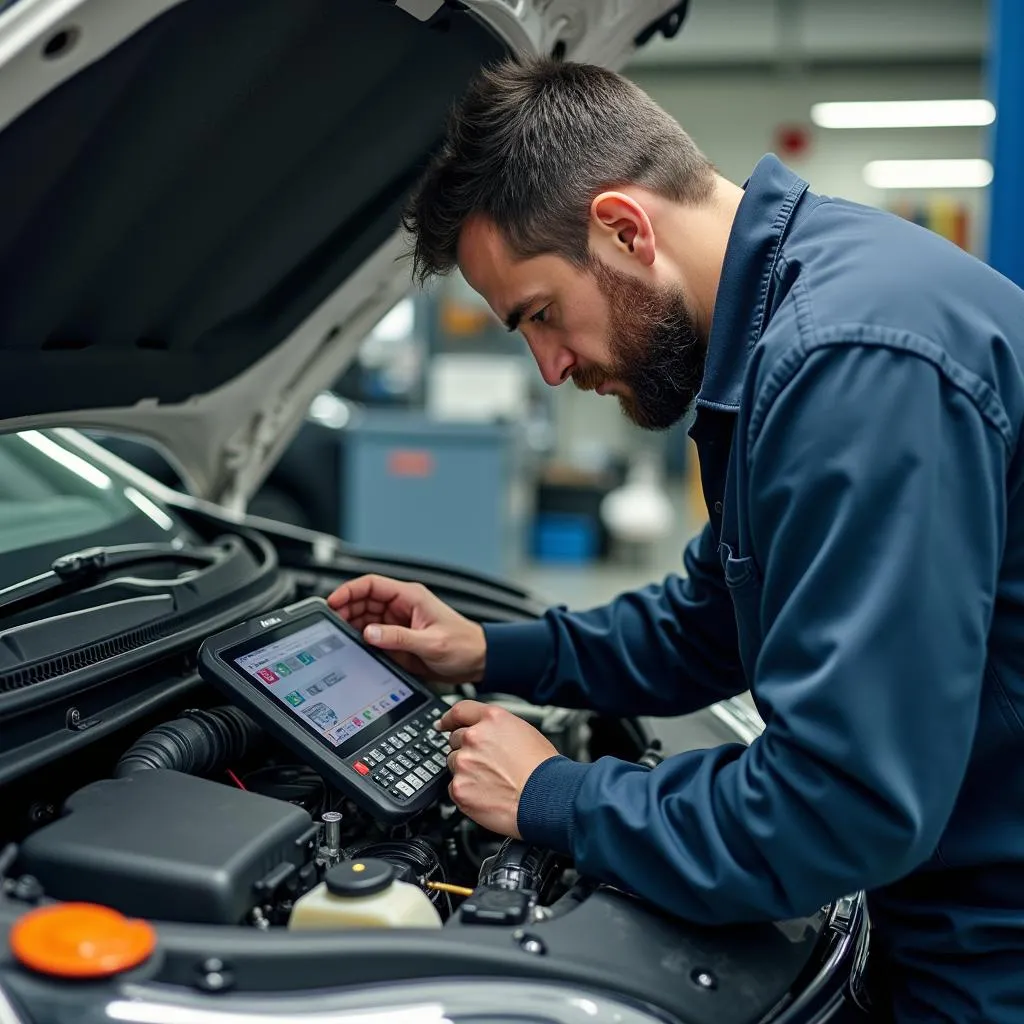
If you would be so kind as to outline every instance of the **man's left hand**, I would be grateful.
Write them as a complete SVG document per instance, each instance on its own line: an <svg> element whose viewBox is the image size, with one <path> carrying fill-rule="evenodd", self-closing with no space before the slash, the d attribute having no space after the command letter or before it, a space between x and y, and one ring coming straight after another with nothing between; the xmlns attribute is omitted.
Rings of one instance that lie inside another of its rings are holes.
<svg viewBox="0 0 1024 1024"><path fill-rule="evenodd" d="M540 764L558 753L555 747L535 728L503 708L466 699L454 705L437 723L439 730L450 733L449 740L453 750L447 759L454 778L449 786L449 794L461 811L484 828L499 834L519 839L517 819L520 796L531 774Z"/></svg>

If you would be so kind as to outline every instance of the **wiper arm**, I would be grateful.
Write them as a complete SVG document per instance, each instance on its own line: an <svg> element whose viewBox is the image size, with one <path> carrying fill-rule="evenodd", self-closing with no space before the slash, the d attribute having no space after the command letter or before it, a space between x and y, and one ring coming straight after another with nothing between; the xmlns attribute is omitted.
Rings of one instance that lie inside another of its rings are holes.
<svg viewBox="0 0 1024 1024"><path fill-rule="evenodd" d="M51 565L52 572L64 580L74 580L99 575L110 569L145 562L170 558L177 562L186 563L190 562L200 566L207 566L214 557L208 548L188 549L172 543L142 543L125 545L92 547L58 557Z"/></svg>
<svg viewBox="0 0 1024 1024"><path fill-rule="evenodd" d="M0 591L0 614L12 614L82 589L112 570L134 564L168 560L201 568L210 567L218 558L218 550L210 547L187 548L171 543L144 543L90 548L62 555L53 562L50 571L22 581Z"/></svg>

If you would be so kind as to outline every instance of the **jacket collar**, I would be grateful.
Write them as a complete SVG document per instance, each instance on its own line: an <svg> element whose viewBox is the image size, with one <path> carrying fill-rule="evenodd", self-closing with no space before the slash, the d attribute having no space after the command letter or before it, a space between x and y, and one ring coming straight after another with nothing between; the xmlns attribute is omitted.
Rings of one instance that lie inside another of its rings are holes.
<svg viewBox="0 0 1024 1024"><path fill-rule="evenodd" d="M738 409L744 375L751 350L763 333L768 321L770 285L783 240L798 204L809 185L772 155L767 155L759 161L744 186L745 193L738 208L728 243L714 309L702 386L696 400L697 405L728 411Z"/></svg>

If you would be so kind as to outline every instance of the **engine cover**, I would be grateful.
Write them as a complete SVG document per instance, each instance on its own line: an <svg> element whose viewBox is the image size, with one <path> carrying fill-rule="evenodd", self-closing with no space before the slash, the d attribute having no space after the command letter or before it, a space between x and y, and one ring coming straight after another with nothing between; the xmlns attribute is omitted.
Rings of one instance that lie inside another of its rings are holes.
<svg viewBox="0 0 1024 1024"><path fill-rule="evenodd" d="M295 878L311 857L313 820L306 811L291 804L169 770L144 770L122 779L98 781L74 793L66 802L63 816L25 839L17 867L37 877L48 896L62 900L85 900L109 906L126 914L160 920L200 923L237 924L275 888Z"/></svg>

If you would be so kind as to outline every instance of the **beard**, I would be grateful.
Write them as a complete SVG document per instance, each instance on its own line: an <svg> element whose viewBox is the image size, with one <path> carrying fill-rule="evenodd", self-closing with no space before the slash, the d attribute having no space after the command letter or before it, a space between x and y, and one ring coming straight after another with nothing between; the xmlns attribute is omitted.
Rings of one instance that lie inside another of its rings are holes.
<svg viewBox="0 0 1024 1024"><path fill-rule="evenodd" d="M702 384L706 354L706 337L700 330L680 289L655 287L617 270L598 260L593 271L599 287L609 304L610 335L609 339L610 363L607 367L593 366L577 369L572 375L574 383L580 390L593 390L606 381L620 381L628 387L629 395L619 395L620 405L625 415L641 428L654 431L666 430L684 417L693 404Z"/></svg>

